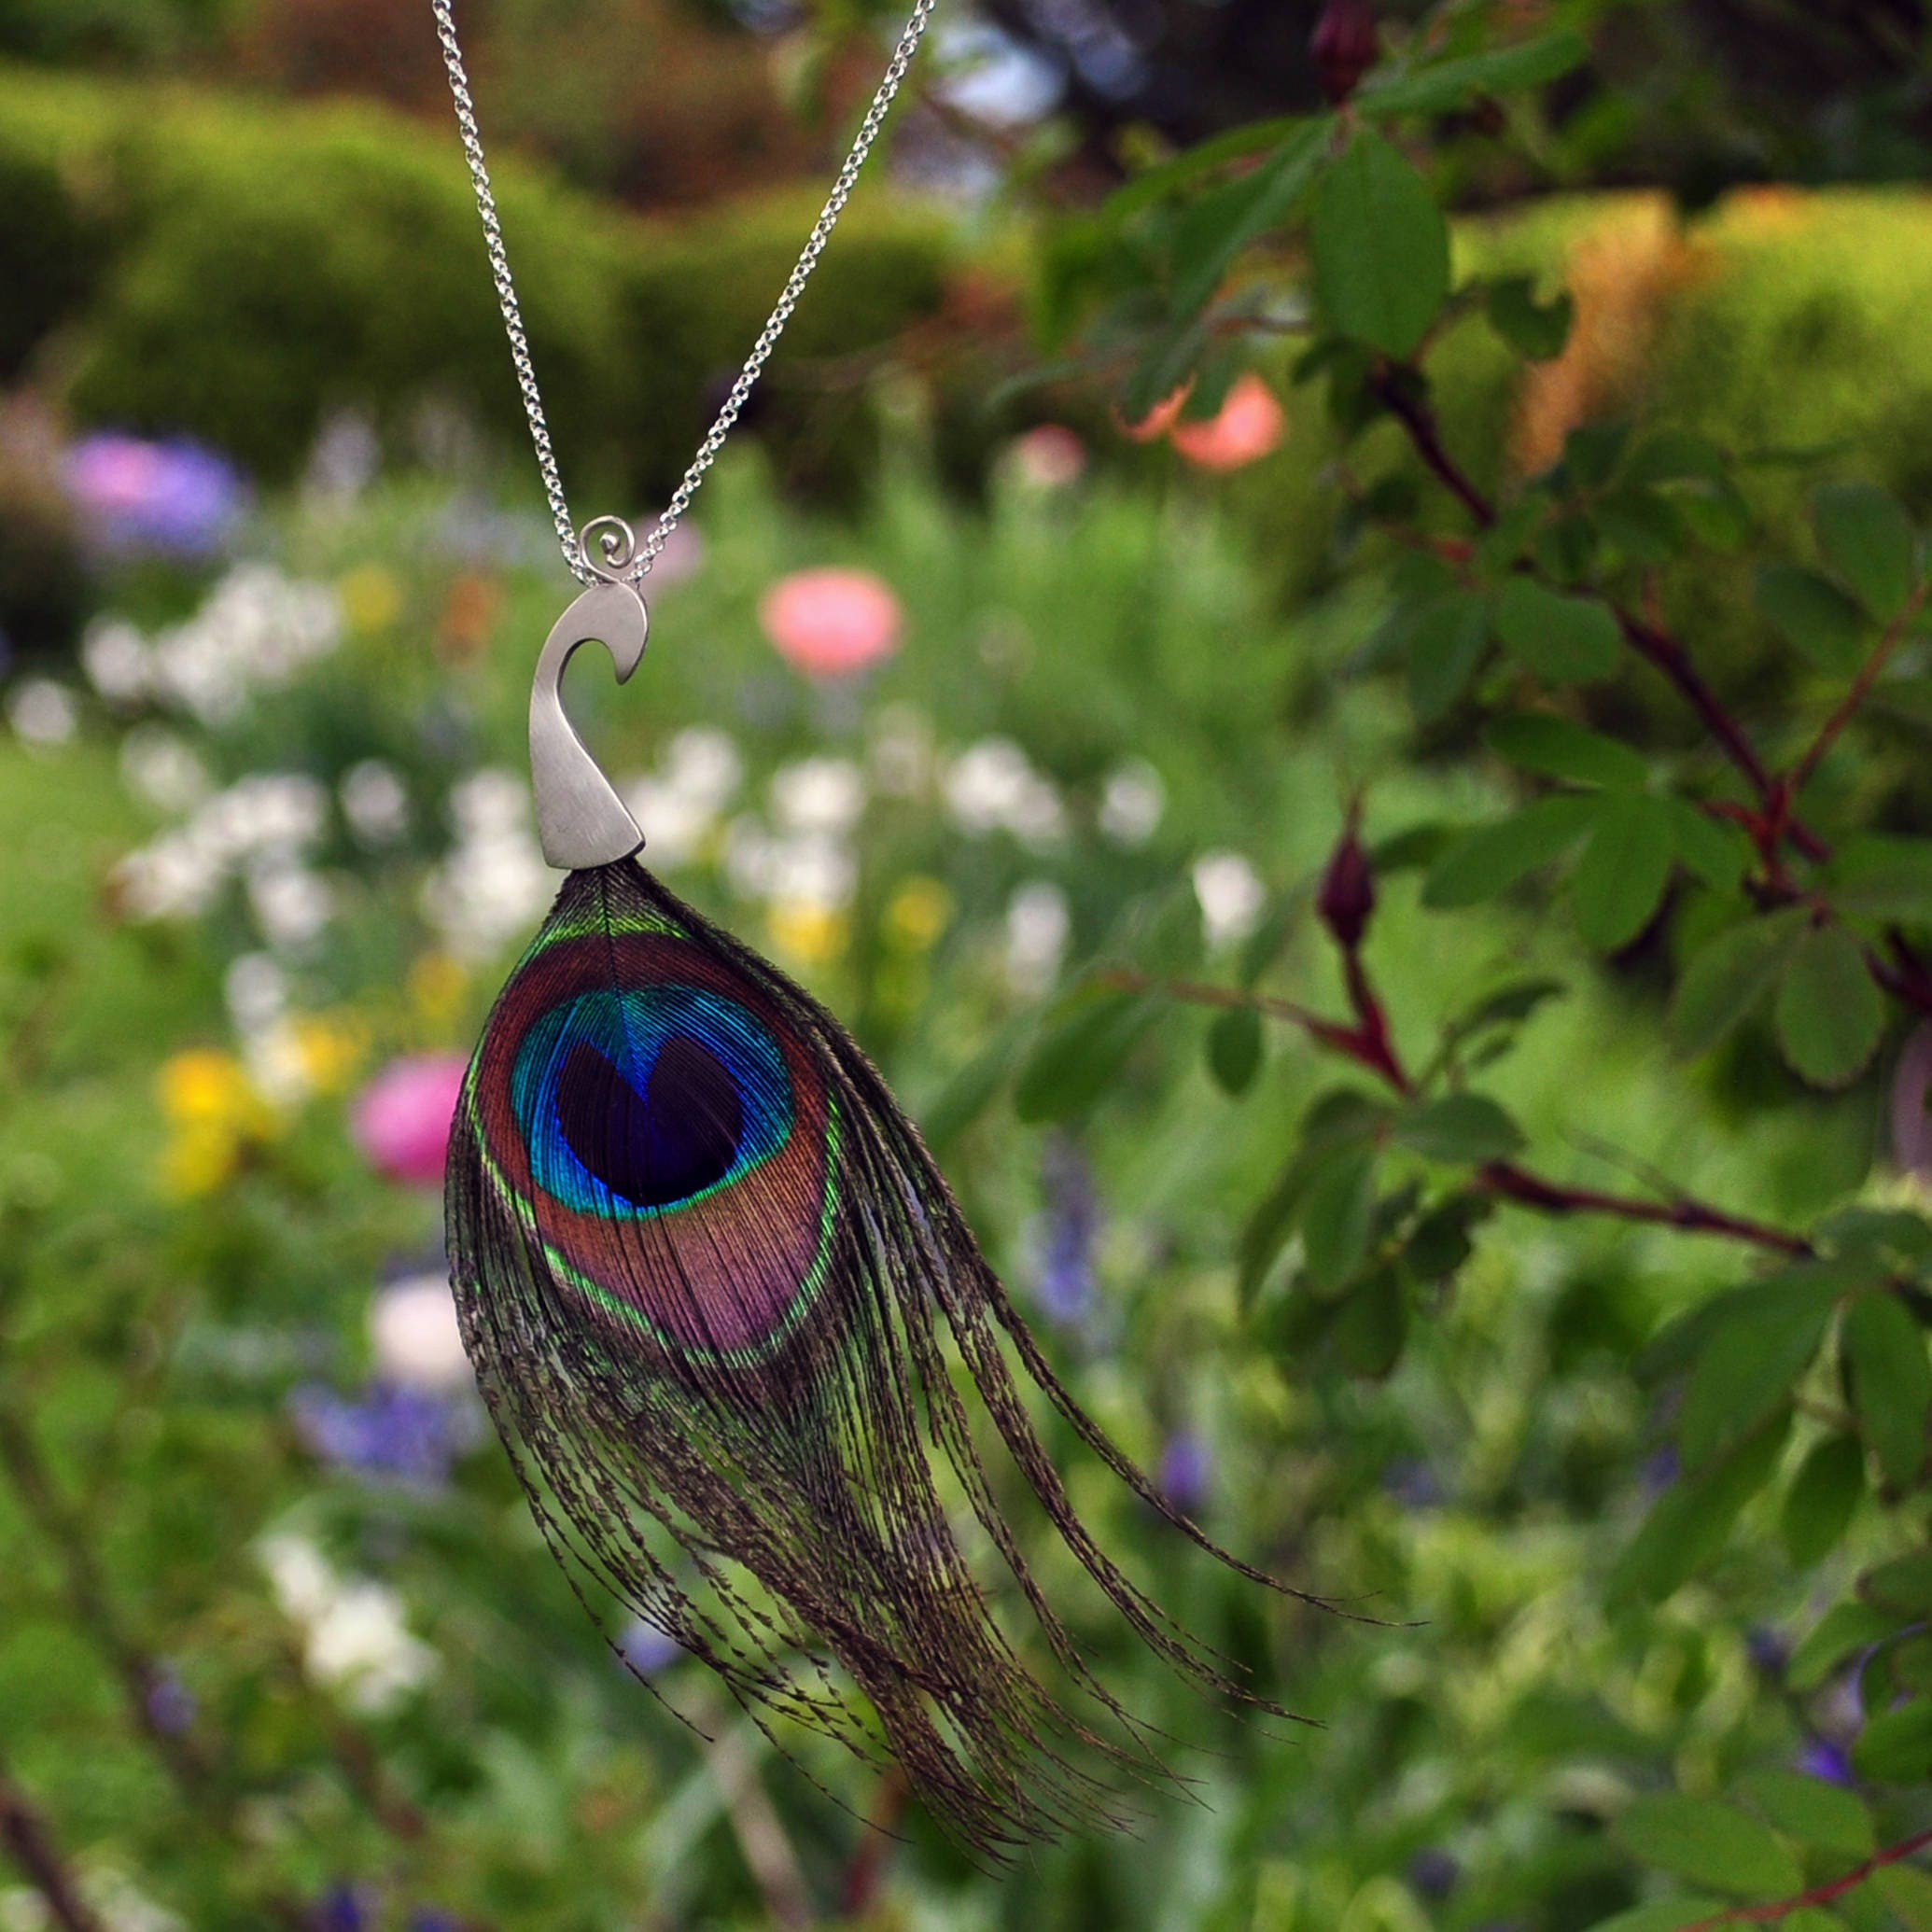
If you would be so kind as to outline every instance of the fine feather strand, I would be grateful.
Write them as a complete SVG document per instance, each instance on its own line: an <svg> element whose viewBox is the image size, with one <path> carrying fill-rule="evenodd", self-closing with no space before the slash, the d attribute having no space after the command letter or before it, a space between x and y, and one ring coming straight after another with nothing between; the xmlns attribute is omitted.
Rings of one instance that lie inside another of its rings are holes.
<svg viewBox="0 0 1932 1932"><path fill-rule="evenodd" d="M573 875L491 1016L459 1103L447 1176L448 1247L464 1335L481 1386L542 1529L589 1608L611 1599L707 1663L759 1722L789 1717L900 1766L938 1820L973 1852L995 1858L1070 1829L1122 1823L1113 1773L1183 1787L1154 1732L1106 1690L1029 1565L973 1437L973 1416L951 1365L962 1365L1006 1453L1068 1549L1141 1638L1177 1669L1226 1698L1287 1717L1131 1582L1087 1533L1028 1415L1020 1375L1037 1386L1085 1443L1156 1513L1242 1575L1300 1597L1209 1540L1102 1433L1056 1375L976 1244L919 1138L850 1035L806 993L628 861ZM979 1539L996 1554L1059 1673L1110 1734L1077 1716L1019 1652L968 1558Z"/></svg>

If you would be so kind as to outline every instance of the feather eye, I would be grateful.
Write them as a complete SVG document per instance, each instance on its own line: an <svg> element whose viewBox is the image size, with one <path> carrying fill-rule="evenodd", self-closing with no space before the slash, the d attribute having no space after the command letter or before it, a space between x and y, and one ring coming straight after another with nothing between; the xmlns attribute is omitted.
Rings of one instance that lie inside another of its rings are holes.
<svg viewBox="0 0 1932 1932"><path fill-rule="evenodd" d="M1171 1508L1060 1384L986 1261L915 1131L849 1034L787 978L626 861L569 875L550 917L498 1000L473 1060L457 1113L446 1186L450 1255L464 1334L484 1393L542 1528L590 1607L612 1597L712 1666L754 1716L800 1719L867 1755L895 1757L936 1817L973 1851L994 1857L1073 1827L1119 1823L1113 1772L1180 1785L1152 1733L1105 1690L1031 1571L983 1464L953 1365L963 1365L1004 1451L1069 1549L1143 1641L1214 1691L1286 1716L1169 1618L1109 1560L1076 1514L1029 1417L1021 1384L1029 1379L1119 1477L1190 1538L1257 1582L1286 1587L1228 1556ZM967 1543L987 1545L1005 1568L1071 1696L1051 1693L1004 1628L968 1559Z"/></svg>

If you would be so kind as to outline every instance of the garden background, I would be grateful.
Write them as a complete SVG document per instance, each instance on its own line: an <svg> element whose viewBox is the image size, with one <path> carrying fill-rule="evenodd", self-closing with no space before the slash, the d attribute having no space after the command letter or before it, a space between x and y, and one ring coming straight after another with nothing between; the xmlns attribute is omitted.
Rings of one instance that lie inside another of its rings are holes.
<svg viewBox="0 0 1932 1932"><path fill-rule="evenodd" d="M652 647L623 693L580 672L571 693L671 885L776 957L845 1016L908 1103L1060 1372L1176 1504L1238 1552L1358 1612L1353 1621L1263 1595L1183 1546L1060 1431L1048 1439L1102 1541L1310 1727L1242 1722L1177 1687L1024 1526L1110 1683L1172 1734L1199 1802L1147 1798L1138 1831L977 1869L879 1772L807 1736L772 1743L648 1627L600 1639L541 1546L462 1362L441 1265L438 1186L454 1084L494 989L547 906L521 743L533 654L567 589L541 505L422 0L3 0L0 48L0 1928L531 1932L856 1925L918 1932L1653 1932L1757 1922L1805 1932L1932 1927L1932 1563L1926 1472L1932 1394L1932 663L1920 527L1932 499L1932 74L1920 0L1001 0L943 22L745 424L651 580ZM897 24L793 0L480 0L462 14L532 340L574 506L649 517L671 491L784 278Z"/></svg>

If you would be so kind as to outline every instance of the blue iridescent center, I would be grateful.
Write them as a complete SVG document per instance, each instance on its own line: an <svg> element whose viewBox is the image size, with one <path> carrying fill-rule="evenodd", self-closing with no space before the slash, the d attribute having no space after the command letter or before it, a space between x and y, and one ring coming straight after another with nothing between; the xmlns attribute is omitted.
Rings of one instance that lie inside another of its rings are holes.
<svg viewBox="0 0 1932 1932"><path fill-rule="evenodd" d="M542 1015L519 1047L511 1075L511 1103L528 1146L536 1183L572 1210L622 1219L662 1213L729 1186L782 1149L790 1136L794 1112L791 1081L779 1045L766 1027L738 1003L702 987L665 985L584 992Z"/></svg>

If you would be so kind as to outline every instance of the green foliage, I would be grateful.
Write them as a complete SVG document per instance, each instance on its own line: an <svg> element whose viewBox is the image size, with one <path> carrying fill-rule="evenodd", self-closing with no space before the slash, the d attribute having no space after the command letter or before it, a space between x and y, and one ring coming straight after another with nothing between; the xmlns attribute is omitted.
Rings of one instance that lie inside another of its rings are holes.
<svg viewBox="0 0 1932 1932"><path fill-rule="evenodd" d="M522 432L522 411L487 277L477 273L476 217L460 156L443 137L366 106L260 108L186 94L161 103L126 87L13 73L0 75L0 162L21 184L0 205L0 348L16 363L63 324L72 404L85 417L202 435L271 478L300 465L327 411L358 406L399 437L426 399L474 408L505 437ZM705 427L708 385L743 358L811 218L806 197L788 191L738 209L731 221L657 226L620 217L511 160L497 188L549 413L559 440L605 487L667 491ZM798 356L864 350L939 305L952 249L943 216L861 200L787 343ZM835 472L865 441L861 422L844 421L844 456L814 455ZM795 415L779 400L769 421L782 443Z"/></svg>

